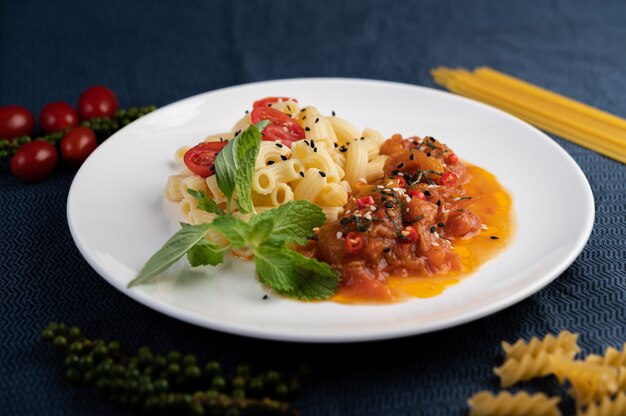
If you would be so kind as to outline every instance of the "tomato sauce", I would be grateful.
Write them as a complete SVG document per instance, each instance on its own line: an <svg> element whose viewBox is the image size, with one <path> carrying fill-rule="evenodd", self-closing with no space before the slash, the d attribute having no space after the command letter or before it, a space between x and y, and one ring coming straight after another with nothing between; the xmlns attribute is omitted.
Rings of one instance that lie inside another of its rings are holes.
<svg viewBox="0 0 626 416"><path fill-rule="evenodd" d="M377 183L357 185L340 219L320 228L316 239L302 249L305 254L326 262L341 273L341 283L333 300L343 303L391 303L414 297L426 298L440 294L449 286L458 283L460 278L475 271L484 263L498 254L509 241L513 226L511 197L492 174L478 167L463 164L447 146L430 137L404 139L397 134L382 145L381 153L388 155L383 179Z"/></svg>

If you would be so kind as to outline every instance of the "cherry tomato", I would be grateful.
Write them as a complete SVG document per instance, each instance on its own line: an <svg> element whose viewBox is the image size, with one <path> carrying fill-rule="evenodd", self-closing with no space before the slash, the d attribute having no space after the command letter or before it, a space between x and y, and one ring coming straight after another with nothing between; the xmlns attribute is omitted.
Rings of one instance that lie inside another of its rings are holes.
<svg viewBox="0 0 626 416"><path fill-rule="evenodd" d="M118 107L117 99L114 93L109 89L103 86L94 86L84 91L80 96L78 102L78 109L81 119L84 120L90 119L94 117L113 117Z"/></svg>
<svg viewBox="0 0 626 416"><path fill-rule="evenodd" d="M458 177L455 173L451 172L444 172L441 177L440 179L441 185L447 186L451 186L455 184L458 178Z"/></svg>
<svg viewBox="0 0 626 416"><path fill-rule="evenodd" d="M40 113L39 120L40 125L43 131L48 134L53 133L68 128L76 127L78 123L78 117L76 112L72 106L65 102L54 102L45 106Z"/></svg>
<svg viewBox="0 0 626 416"><path fill-rule="evenodd" d="M58 159L57 150L53 145L47 142L36 140L22 145L12 158L11 163L11 171L22 180L31 182L40 180L48 176L53 171Z"/></svg>
<svg viewBox="0 0 626 416"><path fill-rule="evenodd" d="M301 140L305 138L305 131L295 120L280 111L270 107L256 107L251 114L251 121L255 124L263 120L268 120L272 123L263 130L263 140L273 141L277 140L288 146L295 141Z"/></svg>
<svg viewBox="0 0 626 416"><path fill-rule="evenodd" d="M205 178L215 174L215 168L214 164L217 154L226 146L227 142L207 142L205 143L201 143L190 149L184 154L184 164L194 173Z"/></svg>
<svg viewBox="0 0 626 416"><path fill-rule="evenodd" d="M447 163L450 164L454 164L458 163L459 160L457 155L453 153L452 153L448 155L447 159Z"/></svg>
<svg viewBox="0 0 626 416"><path fill-rule="evenodd" d="M266 97L253 103L253 108L263 107L267 106L271 106L270 104L280 101L287 101L292 100L290 101L298 102L298 100L294 98L286 97Z"/></svg>
<svg viewBox="0 0 626 416"><path fill-rule="evenodd" d="M10 139L23 136L30 136L34 128L35 121L32 113L27 109L23 107L14 105L0 107L0 139Z"/></svg>
<svg viewBox="0 0 626 416"><path fill-rule="evenodd" d="M65 135L62 139L60 145L61 155L64 161L73 166L80 166L84 161L95 149L98 145L96 137L93 131L86 127L76 127Z"/></svg>
<svg viewBox="0 0 626 416"><path fill-rule="evenodd" d="M358 233L354 232L350 232L346 235L345 242L345 247L347 252L352 254L357 252L361 250L364 245L364 241L362 237Z"/></svg>

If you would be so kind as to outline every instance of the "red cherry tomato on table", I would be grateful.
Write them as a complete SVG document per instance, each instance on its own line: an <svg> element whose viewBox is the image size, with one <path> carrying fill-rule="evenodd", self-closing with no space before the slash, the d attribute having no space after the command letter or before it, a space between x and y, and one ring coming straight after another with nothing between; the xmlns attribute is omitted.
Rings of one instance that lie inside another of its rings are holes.
<svg viewBox="0 0 626 416"><path fill-rule="evenodd" d="M278 110L270 107L256 107L251 114L251 121L255 124L260 121L267 120L272 124L268 126L262 131L263 140L272 141L279 141L286 145L290 145L291 143L305 138L305 131L295 120Z"/></svg>
<svg viewBox="0 0 626 416"><path fill-rule="evenodd" d="M286 97L266 97L253 103L253 108L271 106L270 104L280 101L287 101L292 100L290 101L298 102L298 100L294 98Z"/></svg>
<svg viewBox="0 0 626 416"><path fill-rule="evenodd" d="M183 159L186 166L194 173L205 178L215 174L215 168L214 163L218 152L226 146L227 142L204 142L206 143L201 143L190 149L186 152Z"/></svg>
<svg viewBox="0 0 626 416"><path fill-rule="evenodd" d="M65 135L62 139L60 145L61 154L64 161L73 166L80 166L84 161L95 149L98 145L96 137L94 133L91 129L84 127L76 127Z"/></svg>
<svg viewBox="0 0 626 416"><path fill-rule="evenodd" d="M78 109L81 119L84 120L90 119L94 117L113 117L118 107L117 99L114 93L109 89L103 86L94 86L84 91L80 96L78 102Z"/></svg>
<svg viewBox="0 0 626 416"><path fill-rule="evenodd" d="M64 102L54 102L45 106L40 113L39 120L40 125L43 131L48 134L53 133L68 128L76 127L78 123L78 115L72 106Z"/></svg>
<svg viewBox="0 0 626 416"><path fill-rule="evenodd" d="M0 139L11 139L23 136L30 136L34 128L35 121L32 113L27 109L23 107L14 105L0 107Z"/></svg>
<svg viewBox="0 0 626 416"><path fill-rule="evenodd" d="M22 180L31 182L40 180L48 176L53 171L58 159L56 148L51 144L47 142L37 140L23 144L11 159L11 171Z"/></svg>

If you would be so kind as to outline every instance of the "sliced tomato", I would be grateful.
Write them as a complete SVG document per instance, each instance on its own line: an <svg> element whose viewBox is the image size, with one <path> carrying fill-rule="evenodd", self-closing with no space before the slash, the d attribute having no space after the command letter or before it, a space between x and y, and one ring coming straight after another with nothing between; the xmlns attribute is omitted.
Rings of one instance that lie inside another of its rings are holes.
<svg viewBox="0 0 626 416"><path fill-rule="evenodd" d="M214 164L218 153L226 146L227 142L204 142L206 143L201 143L190 149L184 154L184 164L194 173L204 178L211 176L215 173L215 168Z"/></svg>
<svg viewBox="0 0 626 416"><path fill-rule="evenodd" d="M269 106L269 104L274 103L280 101L290 101L298 102L298 100L294 98L288 97L267 97L260 100L255 101L253 104L253 108L264 107Z"/></svg>
<svg viewBox="0 0 626 416"><path fill-rule="evenodd" d="M261 121L266 120L270 121L271 125L267 126L263 131L263 140L274 141L279 140L284 144L289 145L295 141L301 140L305 138L305 131L295 120L280 111L270 107L258 107L253 110L251 114L251 121L255 124Z"/></svg>

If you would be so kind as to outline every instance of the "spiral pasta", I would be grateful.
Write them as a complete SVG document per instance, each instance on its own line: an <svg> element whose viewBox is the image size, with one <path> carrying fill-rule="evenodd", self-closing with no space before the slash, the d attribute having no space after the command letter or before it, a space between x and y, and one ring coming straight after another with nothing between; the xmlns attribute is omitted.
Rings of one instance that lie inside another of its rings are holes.
<svg viewBox="0 0 626 416"><path fill-rule="evenodd" d="M614 398L608 397L604 397L600 402L591 404L583 410L582 409L578 411L577 415L582 416L621 416L626 415L626 394L623 392L619 392Z"/></svg>
<svg viewBox="0 0 626 416"><path fill-rule="evenodd" d="M590 363L608 365L616 367L626 366L626 342L622 347L622 352L613 347L608 347L603 355L589 354L584 360Z"/></svg>
<svg viewBox="0 0 626 416"><path fill-rule="evenodd" d="M589 363L582 361L572 361L562 356L552 355L550 358L550 365L554 373L562 384L567 379L572 386L572 394L579 403L587 403L616 392L618 379L618 370L613 367Z"/></svg>
<svg viewBox="0 0 626 416"><path fill-rule="evenodd" d="M530 415L537 416L559 416L561 414L557 407L560 401L558 397L547 397L544 393L539 393L531 395L523 391L514 395L505 391L495 395L487 391L482 391L475 394L467 401L470 408L470 416L526 416Z"/></svg>
<svg viewBox="0 0 626 416"><path fill-rule="evenodd" d="M513 359L506 360L503 365L494 369L494 373L500 377L501 386L505 388L513 385L520 381L525 381L533 378L546 376L552 373L550 362L550 355L544 351L540 351L535 357L528 355L523 356L521 360Z"/></svg>
<svg viewBox="0 0 626 416"><path fill-rule="evenodd" d="M520 339L513 344L502 342L502 347L505 353L505 359L516 359L520 360L523 356L528 355L535 358L542 350L549 354L553 354L559 352L572 357L580 351L577 342L578 335L567 331L562 331L556 337L550 333L542 339L534 337L528 342Z"/></svg>

